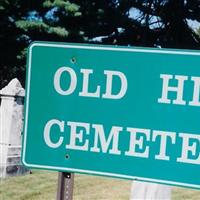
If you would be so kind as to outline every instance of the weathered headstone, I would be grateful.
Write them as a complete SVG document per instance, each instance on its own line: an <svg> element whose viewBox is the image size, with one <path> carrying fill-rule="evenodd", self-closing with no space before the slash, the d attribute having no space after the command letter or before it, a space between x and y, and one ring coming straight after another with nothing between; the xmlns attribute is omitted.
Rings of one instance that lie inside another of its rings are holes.
<svg viewBox="0 0 200 200"><path fill-rule="evenodd" d="M0 115L0 177L4 178L8 176L19 175L17 174L22 174L28 170L21 165L21 146L22 134L21 136L23 121L23 104L24 90L20 83L17 79L13 79L7 86L0 91L1 98Z"/></svg>
<svg viewBox="0 0 200 200"><path fill-rule="evenodd" d="M153 183L144 182L138 181L133 181L132 185L131 192L130 200L170 200L171 198L171 188L170 186Z"/></svg>

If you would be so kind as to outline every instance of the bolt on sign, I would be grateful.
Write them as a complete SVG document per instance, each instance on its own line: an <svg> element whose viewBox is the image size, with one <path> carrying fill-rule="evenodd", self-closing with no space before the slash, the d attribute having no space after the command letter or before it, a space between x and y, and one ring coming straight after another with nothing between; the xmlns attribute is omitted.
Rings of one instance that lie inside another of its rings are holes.
<svg viewBox="0 0 200 200"><path fill-rule="evenodd" d="M119 47L55 43L35 42L30 45L28 54L27 71L24 133L23 144L23 162L27 167L102 175L130 179L134 179L195 188L200 188L200 124L199 120L200 112L200 52L198 51Z"/></svg>

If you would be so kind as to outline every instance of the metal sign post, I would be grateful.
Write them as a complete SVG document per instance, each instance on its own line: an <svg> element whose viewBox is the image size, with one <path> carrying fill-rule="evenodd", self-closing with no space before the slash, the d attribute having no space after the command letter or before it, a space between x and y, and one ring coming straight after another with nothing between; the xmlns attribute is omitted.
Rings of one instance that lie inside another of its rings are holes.
<svg viewBox="0 0 200 200"><path fill-rule="evenodd" d="M72 173L63 172L59 172L58 177L58 182L57 195L56 200L72 200L73 198L73 192L74 178L74 174Z"/></svg>

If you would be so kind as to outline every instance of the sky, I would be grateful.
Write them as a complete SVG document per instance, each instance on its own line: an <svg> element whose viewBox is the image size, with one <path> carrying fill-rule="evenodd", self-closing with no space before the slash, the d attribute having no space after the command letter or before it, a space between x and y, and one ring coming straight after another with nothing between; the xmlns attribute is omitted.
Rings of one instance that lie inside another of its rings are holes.
<svg viewBox="0 0 200 200"><path fill-rule="evenodd" d="M187 20L188 24L191 28L196 29L200 28L200 23L198 21L194 20Z"/></svg>

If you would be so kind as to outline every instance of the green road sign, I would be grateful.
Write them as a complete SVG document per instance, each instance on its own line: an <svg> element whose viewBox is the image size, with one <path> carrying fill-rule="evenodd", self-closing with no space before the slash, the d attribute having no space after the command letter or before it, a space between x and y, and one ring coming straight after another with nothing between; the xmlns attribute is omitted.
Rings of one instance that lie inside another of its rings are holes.
<svg viewBox="0 0 200 200"><path fill-rule="evenodd" d="M29 47L27 71L24 136L23 149L23 163L28 167L85 173L131 179L136 179L196 188L200 188L200 124L199 120L200 112L200 52L194 51L169 50L165 49L131 48L72 44L48 43L35 42Z"/></svg>

